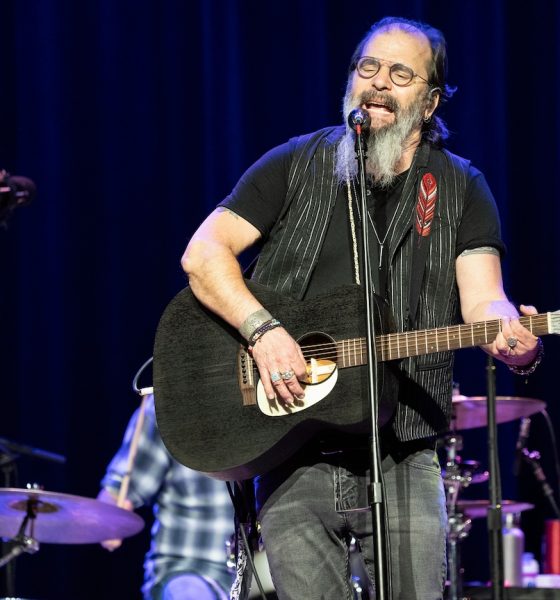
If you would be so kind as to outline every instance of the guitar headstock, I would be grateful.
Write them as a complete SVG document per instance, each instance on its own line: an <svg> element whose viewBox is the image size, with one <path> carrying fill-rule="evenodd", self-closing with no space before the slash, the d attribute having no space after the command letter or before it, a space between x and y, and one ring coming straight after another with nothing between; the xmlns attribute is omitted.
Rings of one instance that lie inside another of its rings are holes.
<svg viewBox="0 0 560 600"><path fill-rule="evenodd" d="M554 334L560 334L560 310L548 313L549 329L549 333Z"/></svg>

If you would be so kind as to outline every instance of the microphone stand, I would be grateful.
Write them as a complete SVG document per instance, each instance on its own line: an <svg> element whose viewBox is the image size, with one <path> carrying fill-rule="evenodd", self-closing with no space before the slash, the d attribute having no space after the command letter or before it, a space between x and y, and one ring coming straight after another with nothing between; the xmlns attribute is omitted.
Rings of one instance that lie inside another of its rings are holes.
<svg viewBox="0 0 560 600"><path fill-rule="evenodd" d="M383 503L383 496L378 428L378 396L377 349L375 343L375 323L373 310L374 304L369 254L369 234L368 236L365 166L366 152L364 145L363 133L369 126L369 114L365 113L361 118L349 123L356 133L356 156L358 163L360 198L360 207L362 218L362 247L363 281L365 304L368 386L371 421L371 477L368 492L368 498L372 515L373 531L374 559L376 600L390 600L392 595L389 565L388 539L385 524L385 507Z"/></svg>
<svg viewBox="0 0 560 600"><path fill-rule="evenodd" d="M488 432L489 481L490 502L487 519L487 524L489 535L489 540L491 565L492 600L503 600L504 596L503 555L502 526L502 510L501 485L497 445L495 372L496 368L492 357L488 355L487 366L487 410Z"/></svg>

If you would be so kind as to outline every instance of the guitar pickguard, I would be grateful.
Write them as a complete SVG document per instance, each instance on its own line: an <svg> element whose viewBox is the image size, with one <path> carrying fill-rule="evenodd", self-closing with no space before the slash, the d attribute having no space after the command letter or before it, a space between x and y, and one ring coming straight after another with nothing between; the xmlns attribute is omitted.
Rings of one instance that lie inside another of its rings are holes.
<svg viewBox="0 0 560 600"><path fill-rule="evenodd" d="M304 334L298 341L306 360L307 368L307 378L305 382L301 382L305 392L305 397L301 400L295 400L293 404L289 405L277 399L268 400L261 381L257 384L257 403L262 413L272 417L287 416L308 409L327 397L334 388L338 379L338 371L337 366L338 354L335 341L325 333L318 332Z"/></svg>

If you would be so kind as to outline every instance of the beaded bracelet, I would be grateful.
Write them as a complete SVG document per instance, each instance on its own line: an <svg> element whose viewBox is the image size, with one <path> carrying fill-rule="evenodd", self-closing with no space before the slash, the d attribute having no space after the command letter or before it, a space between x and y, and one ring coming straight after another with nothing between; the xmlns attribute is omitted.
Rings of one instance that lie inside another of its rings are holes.
<svg viewBox="0 0 560 600"><path fill-rule="evenodd" d="M279 320L273 318L263 324L252 333L248 340L249 346L253 346L265 333L273 329L282 326Z"/></svg>
<svg viewBox="0 0 560 600"><path fill-rule="evenodd" d="M523 366L512 365L508 365L509 370L515 374L524 376L532 374L536 369L541 362L544 356L544 346L541 338L538 338L537 344L539 349L535 358L532 362L527 365Z"/></svg>

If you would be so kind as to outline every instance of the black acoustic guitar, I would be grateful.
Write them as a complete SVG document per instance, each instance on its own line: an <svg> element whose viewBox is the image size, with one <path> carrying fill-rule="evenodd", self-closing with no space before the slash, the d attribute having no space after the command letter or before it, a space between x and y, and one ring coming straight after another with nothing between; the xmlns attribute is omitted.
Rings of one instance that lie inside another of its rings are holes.
<svg viewBox="0 0 560 600"><path fill-rule="evenodd" d="M295 301L250 281L248 286L252 292L298 341L306 358L308 375L305 399L292 408L266 398L254 362L238 332L200 304L188 287L181 291L166 308L158 326L154 351L154 388L157 423L166 447L180 463L218 479L243 480L264 472L280 463L302 446L318 430L331 430L366 434L370 428L370 414L367 396L367 370L359 367L367 363L366 341L363 328L363 290L357 286L346 286L307 301ZM402 358L486 344L493 340L502 326L499 320L400 333L388 333L388 309L379 300L375 306L377 338L379 409L378 422L383 425L392 415L396 401L394 363ZM560 332L559 314L557 312L521 317L520 321L536 335Z"/></svg>

